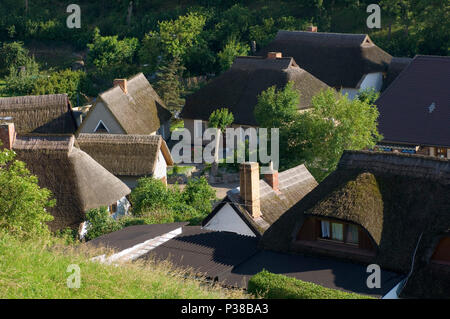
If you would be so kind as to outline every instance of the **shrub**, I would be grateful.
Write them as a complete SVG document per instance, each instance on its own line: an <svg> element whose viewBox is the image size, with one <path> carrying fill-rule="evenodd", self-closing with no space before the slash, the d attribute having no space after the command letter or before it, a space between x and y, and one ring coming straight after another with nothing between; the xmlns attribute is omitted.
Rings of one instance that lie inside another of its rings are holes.
<svg viewBox="0 0 450 319"><path fill-rule="evenodd" d="M87 226L86 240L90 240L105 234L116 231L122 228L120 224L114 219L110 216L108 211L106 207L101 207L101 208L89 210L86 214Z"/></svg>
<svg viewBox="0 0 450 319"><path fill-rule="evenodd" d="M302 281L291 277L271 273L265 270L255 275L249 280L248 287L248 292L267 299L366 299L370 297L328 288L326 288L316 284Z"/></svg>

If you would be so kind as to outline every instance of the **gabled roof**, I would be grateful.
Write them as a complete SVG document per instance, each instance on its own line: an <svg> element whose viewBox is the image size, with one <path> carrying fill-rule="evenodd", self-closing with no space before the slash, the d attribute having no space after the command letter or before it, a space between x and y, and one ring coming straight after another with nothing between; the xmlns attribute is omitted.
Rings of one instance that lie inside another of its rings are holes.
<svg viewBox="0 0 450 319"><path fill-rule="evenodd" d="M416 56L375 103L380 113L379 120L379 130L383 135L385 141L407 143L418 145L443 146L450 147L450 92L449 88L450 76L450 57L430 56Z"/></svg>
<svg viewBox="0 0 450 319"><path fill-rule="evenodd" d="M78 227L79 223L83 221L85 217L84 213L89 209L112 205L118 200L130 193L130 189L122 182L84 152L74 146L75 140L74 135L18 135L12 149L17 153L17 159L25 162L30 172L38 177L39 185L50 190L56 200L56 206L49 209L54 219L49 225L52 230L62 229L66 227Z"/></svg>
<svg viewBox="0 0 450 319"><path fill-rule="evenodd" d="M74 133L77 128L68 97L66 94L52 94L51 95L25 96L0 98L0 117L11 117L19 134L37 133L46 134L61 134Z"/></svg>
<svg viewBox="0 0 450 319"><path fill-rule="evenodd" d="M158 130L162 124L170 120L171 114L144 75L140 73L127 80L127 94L118 86L112 88L100 94L99 98L105 105L115 118L126 134L150 134ZM95 104L90 110L86 117L95 109Z"/></svg>
<svg viewBox="0 0 450 319"><path fill-rule="evenodd" d="M234 115L234 123L254 126L258 125L253 113L259 93L274 85L279 89L283 88L290 81L294 81L294 87L300 94L299 110L311 107L311 98L321 90L328 88L327 85L304 70L298 67L293 58L287 57L283 58L271 59L260 57L237 57L230 69L225 72L191 95L187 97L185 105L180 116L186 119L199 119L207 121L214 110L225 107L229 109Z"/></svg>
<svg viewBox="0 0 450 319"><path fill-rule="evenodd" d="M262 247L276 250L301 252L299 245L294 245L294 241L306 218L313 216L330 218L360 225L367 231L376 247L376 255L371 262L379 264L382 268L401 272L407 274L411 268L412 257L421 233L425 234L420 245L429 245L433 239L449 229L450 225L450 161L423 156L386 153L345 151L336 171L331 174L312 191L284 214L265 233L261 242ZM430 256L419 251L416 259L429 261ZM352 259L351 255L346 257Z"/></svg>
<svg viewBox="0 0 450 319"><path fill-rule="evenodd" d="M278 182L279 180L279 192L278 194L268 185L264 179L260 179L260 205L262 216L256 221L247 210L240 196L238 187L228 192L224 200L203 220L202 225L205 226L220 210L226 203L230 204L236 212L255 234L255 235L260 236L274 223L291 207L317 186L317 182L303 164L279 173Z"/></svg>
<svg viewBox="0 0 450 319"><path fill-rule="evenodd" d="M392 57L374 44L367 34L353 34L295 31L286 31L280 30L277 34L274 40L264 48L257 52L257 55L265 55L269 52L274 51L282 52L285 56L292 56L300 67L310 73L330 86L337 88L345 87L350 88L357 88L360 81L365 74L376 72L385 72L390 62Z"/></svg>
<svg viewBox="0 0 450 319"><path fill-rule="evenodd" d="M151 176L154 172L157 163L159 151L161 151L168 166L173 165L173 161L167 145L160 135L133 135L111 134L83 134L78 134L77 141L81 149L87 153L114 175L129 176Z"/></svg>

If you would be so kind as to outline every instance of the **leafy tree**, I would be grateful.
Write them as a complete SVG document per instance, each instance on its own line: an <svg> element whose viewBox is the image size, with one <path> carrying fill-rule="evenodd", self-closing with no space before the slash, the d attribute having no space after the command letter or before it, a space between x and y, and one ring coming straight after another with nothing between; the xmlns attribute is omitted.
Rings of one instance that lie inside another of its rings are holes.
<svg viewBox="0 0 450 319"><path fill-rule="evenodd" d="M33 57L29 56L29 51L24 47L23 42L5 42L0 48L0 75L9 73L11 69L17 70L20 66L25 66L37 68L37 64L35 62Z"/></svg>
<svg viewBox="0 0 450 319"><path fill-rule="evenodd" d="M209 127L217 129L215 142L216 142L215 148L214 161L212 165L212 174L215 175L217 174L219 162L219 154L220 138L222 134L228 126L232 124L234 120L233 114L226 108L220 108L222 109L217 109L210 114L208 125Z"/></svg>
<svg viewBox="0 0 450 319"><path fill-rule="evenodd" d="M280 129L280 164L282 168L289 168L304 163L319 182L334 170L344 150L356 150L373 147L382 138L377 129L377 119L379 114L375 106L367 99L359 99L351 100L331 89L319 93L311 100L312 108L304 112L296 111L297 104L296 94L291 86L287 86L282 90L276 91L270 89L260 96L255 111L255 116L260 126L270 128L274 127Z"/></svg>
<svg viewBox="0 0 450 319"><path fill-rule="evenodd" d="M180 57L175 57L172 61L162 64L158 67L157 76L157 80L155 84L155 88L158 94L163 100L167 106L171 111L176 111L180 110L184 102L181 96L183 92L182 78L182 74L185 68L180 64Z"/></svg>
<svg viewBox="0 0 450 319"><path fill-rule="evenodd" d="M210 213L212 209L212 201L216 199L216 193L212 187L208 183L205 177L200 177L202 178L188 180L187 184L185 188L182 193L182 196L186 204L197 209L201 215L206 215Z"/></svg>
<svg viewBox="0 0 450 319"><path fill-rule="evenodd" d="M236 41L236 39L230 39L225 46L222 51L218 52L218 59L222 72L230 68L234 60L238 56L245 56L250 52L250 47L246 44L241 43Z"/></svg>
<svg viewBox="0 0 450 319"><path fill-rule="evenodd" d="M366 101L367 103L372 105L378 98L380 94L379 92L375 91L375 89L370 87L370 88L365 89L358 92L357 97L360 101Z"/></svg>
<svg viewBox="0 0 450 319"><path fill-rule="evenodd" d="M4 230L16 236L23 238L29 238L38 236L46 236L50 234L48 227L46 223L53 220L53 216L45 210L55 205L55 201L50 199L52 195L48 189L39 187L37 177L30 174L30 172L26 167L25 163L14 159L15 153L9 150L4 150L0 152L0 230Z"/></svg>

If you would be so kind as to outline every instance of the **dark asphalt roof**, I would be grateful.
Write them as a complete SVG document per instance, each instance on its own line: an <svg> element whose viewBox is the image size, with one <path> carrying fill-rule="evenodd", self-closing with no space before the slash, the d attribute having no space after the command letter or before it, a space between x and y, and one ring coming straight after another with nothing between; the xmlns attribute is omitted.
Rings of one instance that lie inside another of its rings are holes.
<svg viewBox="0 0 450 319"><path fill-rule="evenodd" d="M253 237L245 236L230 232L221 232L205 230L198 226L184 226L182 234L157 247L141 258L149 258L153 257L164 260L169 259L176 266L183 268L191 268L195 273L205 275L209 278L213 279L220 278L221 274L230 271L235 266L246 260L251 256L257 252L257 246L258 240Z"/></svg>
<svg viewBox="0 0 450 319"><path fill-rule="evenodd" d="M183 222L177 222L179 223L158 224L129 226L118 231L103 235L88 242L87 245L93 245L97 247L106 247L120 251L126 249L150 239L163 235L176 229L182 227L189 223Z"/></svg>
<svg viewBox="0 0 450 319"><path fill-rule="evenodd" d="M176 267L191 269L197 274L204 274L207 278L216 280L228 286L246 288L249 278L264 269L276 273L294 277L298 279L318 284L326 287L375 296L382 296L395 286L403 278L399 275L391 272L382 271L380 289L369 289L366 285L367 276L366 267L362 265L339 261L332 259L280 253L258 250L257 247L258 239L229 232L208 231L197 226L184 226L182 234L159 246L141 258L155 258L161 260L170 260Z"/></svg>
<svg viewBox="0 0 450 319"><path fill-rule="evenodd" d="M450 92L449 88L450 74L450 57L430 56L416 56L412 61L384 92L375 103L380 113L379 122L379 130L386 142L394 142L411 143L417 145L444 146L450 147Z"/></svg>

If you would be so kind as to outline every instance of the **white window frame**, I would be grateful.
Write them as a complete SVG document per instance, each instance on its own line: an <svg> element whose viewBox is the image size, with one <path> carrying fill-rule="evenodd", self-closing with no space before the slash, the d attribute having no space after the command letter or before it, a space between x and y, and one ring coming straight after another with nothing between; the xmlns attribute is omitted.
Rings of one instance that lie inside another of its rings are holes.
<svg viewBox="0 0 450 319"><path fill-rule="evenodd" d="M101 120L100 119L97 125L94 130L94 133L96 133L98 128L100 125L101 124L105 127L108 133L110 133L110 131L108 127L107 128L106 124Z"/></svg>

